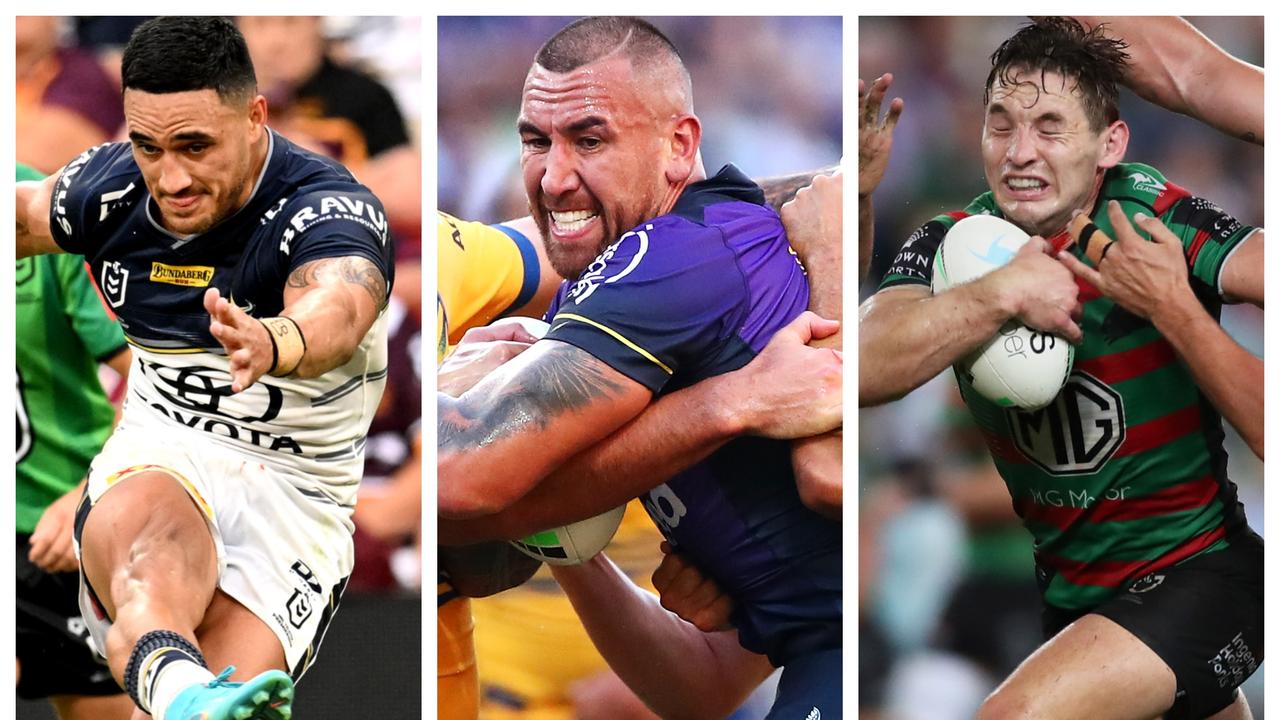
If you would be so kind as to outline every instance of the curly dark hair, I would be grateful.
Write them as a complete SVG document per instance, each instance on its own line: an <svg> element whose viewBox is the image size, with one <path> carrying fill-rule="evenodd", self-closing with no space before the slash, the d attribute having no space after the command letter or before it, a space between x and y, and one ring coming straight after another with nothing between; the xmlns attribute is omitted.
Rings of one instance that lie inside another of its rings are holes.
<svg viewBox="0 0 1280 720"><path fill-rule="evenodd" d="M1023 84L1033 86L1038 94L1044 87L1046 73L1055 73L1074 80L1092 129L1097 132L1119 119L1118 88L1124 76L1129 60L1125 41L1105 37L1102 24L1088 30L1076 19L1064 17L1042 17L1027 23L998 47L991 57L992 68L987 78L983 98L984 106L989 102L992 89L996 82L1009 87ZM1041 74L1039 86L1028 80L1018 81L1018 74L1037 71Z"/></svg>

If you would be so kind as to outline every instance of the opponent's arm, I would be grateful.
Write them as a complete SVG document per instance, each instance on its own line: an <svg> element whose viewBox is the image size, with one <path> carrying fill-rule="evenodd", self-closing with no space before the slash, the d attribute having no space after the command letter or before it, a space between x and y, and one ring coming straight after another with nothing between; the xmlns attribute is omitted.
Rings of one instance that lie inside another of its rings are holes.
<svg viewBox="0 0 1280 720"><path fill-rule="evenodd" d="M602 513L656 487L676 473L699 462L735 436L748 433L784 439L813 435L835 428L842 422L841 399L842 358L835 351L806 347L806 341L834 332L835 324L806 313L778 333L755 359L744 368L708 379L689 388L662 396L625 427L559 466L533 490L503 511L473 520L439 519L438 542L448 545L518 537Z"/></svg>
<svg viewBox="0 0 1280 720"><path fill-rule="evenodd" d="M875 405L898 399L928 381L994 336L1005 322L1016 317L1031 327L1061 335L1073 344L1082 340L1082 332L1072 318L1079 312L1078 289L1071 272L1047 254L1048 244L1038 237L1024 245L1010 263L970 283L962 284L935 296L924 286L886 288L864 302L860 309L859 342L860 361L859 406Z"/></svg>
<svg viewBox="0 0 1280 720"><path fill-rule="evenodd" d="M1143 98L1176 112L1196 118L1230 135L1261 145L1264 138L1264 71L1227 53L1183 18L1167 17L1078 17L1088 28L1103 25L1105 35L1127 42L1130 61L1126 69L1125 83Z"/></svg>
<svg viewBox="0 0 1280 720"><path fill-rule="evenodd" d="M551 568L558 582L564 590L597 649L620 678L661 717L672 719L687 718L699 720L724 717L733 711L774 669L765 657L742 649L735 631L705 633L662 608L658 598L638 587L602 553L581 566Z"/></svg>
<svg viewBox="0 0 1280 720"><path fill-rule="evenodd" d="M764 192L766 203L779 212L784 204L792 200L801 189L811 184L815 178L821 175L829 175L840 170L839 164L827 167L788 175L762 179L752 178Z"/></svg>
<svg viewBox="0 0 1280 720"><path fill-rule="evenodd" d="M797 486L801 500L807 507L827 517L838 520L842 519L843 466L842 461L843 439L842 431L833 431L822 435L799 439L793 442L791 458Z"/></svg>
<svg viewBox="0 0 1280 720"><path fill-rule="evenodd" d="M842 272L843 222L843 176L839 170L832 175L818 175L810 185L800 190L792 200L783 205L780 214L790 242L806 268L810 291L809 310L823 317L842 321L843 291ZM801 500L811 509L832 517L840 517L842 504L842 433L832 432L820 436L798 440L792 444L792 464ZM842 330L834 334L811 342L814 347L842 348Z"/></svg>
<svg viewBox="0 0 1280 720"><path fill-rule="evenodd" d="M257 320L221 297L217 289L211 288L205 293L204 305L212 320L209 331L226 349L229 358L233 392L240 392L269 372L278 372L296 362L287 374L302 378L314 378L348 362L386 303L387 285L382 272L372 261L359 255L315 259L292 270L283 293L284 308L280 318ZM296 325L301 341L293 333L292 323ZM275 338L268 332L267 323L274 328ZM305 348L298 359L295 355L298 348Z"/></svg>
<svg viewBox="0 0 1280 720"><path fill-rule="evenodd" d="M1197 299L1190 285L1183 242L1158 219L1138 213L1134 221L1153 238L1149 243L1139 236L1114 200L1108 205L1108 215L1117 236L1095 270L1064 251L1059 257L1071 270L1129 311L1152 322L1186 364L1199 386L1222 416L1228 420L1259 458L1263 458L1264 413L1263 382L1263 362L1233 340ZM1223 294L1262 306L1263 298L1262 231L1256 231L1229 258L1221 273Z"/></svg>
<svg viewBox="0 0 1280 720"><path fill-rule="evenodd" d="M52 237L49 221L53 194L59 174L55 173L39 181L22 181L16 183L15 215L16 219L16 258L21 258L35 255L63 252Z"/></svg>

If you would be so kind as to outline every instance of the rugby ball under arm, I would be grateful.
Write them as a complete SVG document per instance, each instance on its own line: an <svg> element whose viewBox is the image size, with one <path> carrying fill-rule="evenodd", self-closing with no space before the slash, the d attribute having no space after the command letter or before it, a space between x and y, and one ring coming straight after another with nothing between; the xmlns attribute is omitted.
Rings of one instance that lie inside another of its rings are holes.
<svg viewBox="0 0 1280 720"><path fill-rule="evenodd" d="M1071 372L1074 358L1074 347L1061 337L1030 328L1012 319L990 340L955 365L981 395L1001 406L1035 410L1050 404L1061 390ZM976 279L1008 263L1030 238L1025 232L1005 220L987 215L976 215L962 219L951 228L936 252L933 267L932 290L935 295Z"/></svg>
<svg viewBox="0 0 1280 720"><path fill-rule="evenodd" d="M626 506L622 505L603 514L564 526L541 532L510 543L516 548L528 555L552 565L577 565L589 560L603 550L611 541L625 514Z"/></svg>
<svg viewBox="0 0 1280 720"><path fill-rule="evenodd" d="M534 534L519 540L511 541L511 545L526 555L553 565L576 565L587 561L599 553L610 543L621 522L627 506L623 505L594 517ZM543 337L550 327L548 323L536 319L524 317L507 317L491 324L515 323L520 325L531 334L539 338Z"/></svg>

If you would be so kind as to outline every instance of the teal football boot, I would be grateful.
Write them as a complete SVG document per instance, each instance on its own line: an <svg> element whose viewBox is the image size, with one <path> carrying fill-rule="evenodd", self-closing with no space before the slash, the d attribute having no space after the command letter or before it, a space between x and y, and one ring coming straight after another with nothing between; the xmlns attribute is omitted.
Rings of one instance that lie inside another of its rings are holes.
<svg viewBox="0 0 1280 720"><path fill-rule="evenodd" d="M291 720L294 685L288 674L278 670L269 670L243 683L226 681L234 671L234 666L229 666L211 682L192 686L181 692L166 710L164 720Z"/></svg>

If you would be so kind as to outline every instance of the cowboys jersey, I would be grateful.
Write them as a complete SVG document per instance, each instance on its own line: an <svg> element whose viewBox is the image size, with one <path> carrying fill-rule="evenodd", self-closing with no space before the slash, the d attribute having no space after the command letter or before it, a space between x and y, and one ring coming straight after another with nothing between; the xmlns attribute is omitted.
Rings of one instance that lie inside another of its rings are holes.
<svg viewBox="0 0 1280 720"><path fill-rule="evenodd" d="M251 316L261 318L280 315L288 275L308 262L330 257L364 257L381 270L389 290L393 275L393 246L382 204L344 168L269 131L268 157L244 207L205 232L182 237L164 229L128 143L104 144L87 151L61 170L51 204L51 236L64 251L83 255L135 353L122 424L160 422L191 434L193 442L213 442L231 446L255 462L271 466L303 481L309 495L318 492L344 506L352 506L361 472L365 436L381 395L387 370L385 312L375 322L347 363L315 379L262 377L254 386L233 395L225 350L211 334L202 296L212 286Z"/></svg>

